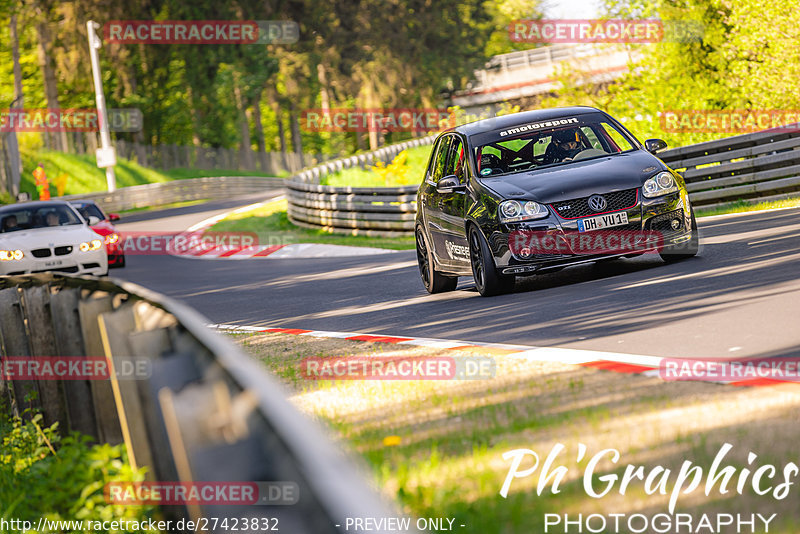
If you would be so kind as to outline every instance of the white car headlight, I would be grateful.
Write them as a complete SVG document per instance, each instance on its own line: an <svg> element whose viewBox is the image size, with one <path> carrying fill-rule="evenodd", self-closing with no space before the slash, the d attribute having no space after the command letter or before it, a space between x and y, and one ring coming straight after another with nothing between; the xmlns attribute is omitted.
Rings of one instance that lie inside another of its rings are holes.
<svg viewBox="0 0 800 534"><path fill-rule="evenodd" d="M106 235L104 240L105 244L113 244L118 242L119 240L119 235L115 233L111 233L111 234Z"/></svg>
<svg viewBox="0 0 800 534"><path fill-rule="evenodd" d="M546 207L534 201L527 201L507 200L500 203L499 207L500 221L504 223L539 219L547 217L549 213Z"/></svg>
<svg viewBox="0 0 800 534"><path fill-rule="evenodd" d="M0 250L0 261L9 261L20 260L24 257L24 253L20 250Z"/></svg>
<svg viewBox="0 0 800 534"><path fill-rule="evenodd" d="M661 196L678 190L678 188L674 178L670 172L662 172L645 181L642 190L644 196L650 198Z"/></svg>
<svg viewBox="0 0 800 534"><path fill-rule="evenodd" d="M83 252L88 252L93 251L99 249L103 245L102 241L98 239L95 239L88 242L84 242L80 244L79 249Z"/></svg>

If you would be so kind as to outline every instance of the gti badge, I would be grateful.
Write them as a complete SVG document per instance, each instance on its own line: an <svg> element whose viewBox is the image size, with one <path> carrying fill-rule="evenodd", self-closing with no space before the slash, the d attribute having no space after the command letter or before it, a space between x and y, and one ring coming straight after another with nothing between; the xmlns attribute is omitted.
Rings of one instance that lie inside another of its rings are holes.
<svg viewBox="0 0 800 534"><path fill-rule="evenodd" d="M588 204L591 209L596 212L600 212L606 209L607 204L606 200L603 196L599 195L591 195L588 200Z"/></svg>

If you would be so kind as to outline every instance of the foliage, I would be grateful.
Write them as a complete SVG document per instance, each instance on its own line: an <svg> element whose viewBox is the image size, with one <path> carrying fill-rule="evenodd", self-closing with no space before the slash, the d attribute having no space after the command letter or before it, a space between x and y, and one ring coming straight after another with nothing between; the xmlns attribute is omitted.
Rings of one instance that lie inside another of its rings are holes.
<svg viewBox="0 0 800 534"><path fill-rule="evenodd" d="M388 166L383 161L378 161L375 165L371 167L372 172L375 172L386 186L397 183L405 183L407 175L410 169L406 163L407 159L407 151L404 150L397 154Z"/></svg>
<svg viewBox="0 0 800 534"><path fill-rule="evenodd" d="M101 23L116 20L287 20L299 22L299 41L291 44L146 44L140 45L105 43L99 53L108 108L139 107L145 119L142 133L114 133L114 137L152 144L183 144L272 151L288 150L330 154L353 153L376 139L359 134L299 131L301 111L327 104L333 107L436 107L441 91L461 88L485 61L488 41L502 42L508 18L534 12L537 0L480 1L442 0L435 2L363 0L264 2L241 0L225 3L203 0L188 3L165 0L108 3L97 0L78 0L58 3L46 0L22 4L1 0L0 18L7 20L16 13L25 106L31 108L47 106L38 27L45 27L52 35L44 50L54 70L59 107L95 107L85 22L91 18ZM13 96L13 64L10 47L0 47L0 108L10 107ZM0 24L0 41L10 43L9 24ZM387 143L410 137L407 132L387 135ZM257 107L261 118L256 122L254 111Z"/></svg>
<svg viewBox="0 0 800 534"><path fill-rule="evenodd" d="M123 445L89 445L90 438L76 433L63 437L58 434L57 424L42 428L42 417L39 413L28 419L11 418L0 413L0 504L0 517L7 520L11 518L36 522L41 517L53 520L78 520L107 521L125 519L140 520L155 513L155 507L131 505L121 506L106 503L103 491L106 484L113 482L137 482L145 480L143 470L133 471L127 460Z"/></svg>
<svg viewBox="0 0 800 534"><path fill-rule="evenodd" d="M683 132L665 131L660 120L660 114L668 110L769 110L774 109L795 110L800 108L800 96L792 85L800 72L800 51L796 45L800 32L800 22L794 12L756 0L729 2L725 0L686 0L677 4L669 0L646 2L642 0L607 0L605 9L609 17L658 17L663 20L693 23L703 28L701 39L673 39L650 45L625 45L632 58L639 54L642 58L631 62L631 71L616 83L599 88L585 82L587 74L576 69L559 71L558 75L561 85L557 95L540 102L543 107L586 104L602 108L621 119L629 129L641 138L658 137L665 139L672 146L680 146L735 135L730 132Z"/></svg>
<svg viewBox="0 0 800 534"><path fill-rule="evenodd" d="M379 163L368 169L363 169L356 167L343 170L333 174L322 177L320 183L324 185L360 187L370 187L415 185L421 183L429 159L432 145L410 148L401 153L405 154L403 164L394 166L394 160L389 166ZM400 157L399 153L395 160Z"/></svg>

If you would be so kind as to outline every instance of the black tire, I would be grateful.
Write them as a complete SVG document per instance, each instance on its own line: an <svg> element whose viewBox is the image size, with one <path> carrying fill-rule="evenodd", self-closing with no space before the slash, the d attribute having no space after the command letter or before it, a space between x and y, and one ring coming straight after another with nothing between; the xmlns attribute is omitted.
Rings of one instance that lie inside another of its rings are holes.
<svg viewBox="0 0 800 534"><path fill-rule="evenodd" d="M455 290L458 281L458 277L444 275L435 270L432 254L432 251L428 245L422 228L418 226L415 232L417 258L421 277L426 290L432 294Z"/></svg>
<svg viewBox="0 0 800 534"><path fill-rule="evenodd" d="M476 227L470 226L469 239L470 258L475 284L481 296L494 296L510 292L514 289L515 277L499 273L496 267L488 244L481 233Z"/></svg>
<svg viewBox="0 0 800 534"><path fill-rule="evenodd" d="M695 215L693 209L691 211L691 237L689 241L680 244L661 251L659 254L663 261L670 263L690 258L696 256L699 250L699 233Z"/></svg>

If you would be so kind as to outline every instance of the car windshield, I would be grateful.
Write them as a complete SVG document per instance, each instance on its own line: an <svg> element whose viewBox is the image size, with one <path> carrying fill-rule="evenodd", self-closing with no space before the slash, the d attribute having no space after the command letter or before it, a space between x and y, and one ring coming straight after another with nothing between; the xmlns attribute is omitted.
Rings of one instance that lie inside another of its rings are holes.
<svg viewBox="0 0 800 534"><path fill-rule="evenodd" d="M83 223L71 208L60 204L47 204L49 205L28 206L15 208L11 207L0 211L0 233L68 225L79 225Z"/></svg>
<svg viewBox="0 0 800 534"><path fill-rule="evenodd" d="M97 205L93 204L72 204L78 210L82 217L88 221L89 217L93 216L99 218L97 219L104 220L106 217L102 212Z"/></svg>
<svg viewBox="0 0 800 534"><path fill-rule="evenodd" d="M472 136L472 140L475 147L475 167L480 177L492 177L547 167L565 165L578 161L621 153L635 149L634 145L627 135L611 124L606 116L599 114L589 114L575 117L567 117L523 124Z"/></svg>

